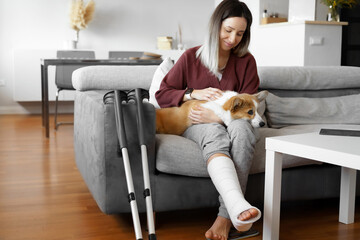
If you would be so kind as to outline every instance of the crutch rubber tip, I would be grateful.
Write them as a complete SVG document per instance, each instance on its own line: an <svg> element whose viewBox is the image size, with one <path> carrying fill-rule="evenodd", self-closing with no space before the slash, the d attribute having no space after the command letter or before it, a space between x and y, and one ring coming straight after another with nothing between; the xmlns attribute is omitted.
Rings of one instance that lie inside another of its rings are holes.
<svg viewBox="0 0 360 240"><path fill-rule="evenodd" d="M156 240L156 235L154 234L149 234L149 240Z"/></svg>

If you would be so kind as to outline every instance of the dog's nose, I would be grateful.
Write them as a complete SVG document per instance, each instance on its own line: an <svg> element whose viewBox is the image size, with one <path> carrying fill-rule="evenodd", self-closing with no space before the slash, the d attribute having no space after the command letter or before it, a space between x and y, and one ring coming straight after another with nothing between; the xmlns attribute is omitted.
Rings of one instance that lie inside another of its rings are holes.
<svg viewBox="0 0 360 240"><path fill-rule="evenodd" d="M260 122L259 125L261 127L265 126L265 123L264 122Z"/></svg>

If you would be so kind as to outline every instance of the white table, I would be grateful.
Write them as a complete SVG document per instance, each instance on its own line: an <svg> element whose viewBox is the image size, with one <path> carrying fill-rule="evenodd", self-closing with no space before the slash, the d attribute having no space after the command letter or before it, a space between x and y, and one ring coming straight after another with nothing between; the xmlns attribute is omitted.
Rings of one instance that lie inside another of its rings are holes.
<svg viewBox="0 0 360 240"><path fill-rule="evenodd" d="M266 157L265 180L265 187L263 237L264 240L279 240L279 234L281 189L282 161L282 154L287 154L297 156L340 166L342 167L341 176L340 204L339 217L339 222L349 224L354 222L355 200L356 176L356 170L360 170L360 137L353 137L321 135L318 133L312 133L283 136L266 138Z"/></svg>

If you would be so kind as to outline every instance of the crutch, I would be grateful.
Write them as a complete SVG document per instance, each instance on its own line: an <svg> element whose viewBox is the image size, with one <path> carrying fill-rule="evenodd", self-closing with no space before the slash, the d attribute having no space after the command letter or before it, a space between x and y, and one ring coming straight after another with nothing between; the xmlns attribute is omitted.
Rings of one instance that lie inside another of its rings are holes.
<svg viewBox="0 0 360 240"><path fill-rule="evenodd" d="M137 240L142 240L142 234L139 216L135 194L129 158L127 147L127 143L123 116L122 107L122 100L127 101L127 95L124 91L114 90L114 105L115 109L116 127L118 137L123 158L125 172L128 191L128 197L131 208L133 222L135 234Z"/></svg>
<svg viewBox="0 0 360 240"><path fill-rule="evenodd" d="M129 100L134 98L133 92L135 92L135 99L137 110L137 121L139 140L140 145L141 149L142 165L143 170L144 188L144 196L146 204L147 221L148 225L149 236L149 240L156 240L155 228L151 193L150 179L149 175L148 160L147 149L145 141L145 135L144 130L145 126L145 122L143 106L143 99L149 99L149 92L143 89L138 88L131 91L128 96Z"/></svg>

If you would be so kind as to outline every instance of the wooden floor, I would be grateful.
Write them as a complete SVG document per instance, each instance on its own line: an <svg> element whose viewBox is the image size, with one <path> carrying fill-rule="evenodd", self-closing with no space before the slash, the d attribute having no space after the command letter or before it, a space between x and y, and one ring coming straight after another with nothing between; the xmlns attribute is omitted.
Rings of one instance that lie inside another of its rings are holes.
<svg viewBox="0 0 360 240"><path fill-rule="evenodd" d="M135 239L130 215L105 215L98 208L82 179L75 165L73 149L73 125L61 126L58 131L50 130L50 139L44 138L44 130L41 126L41 117L21 115L9 116L0 115L0 240L61 240L73 239L86 240ZM360 239L360 215L359 200L357 204L355 224L347 225L338 223L338 199L298 203L287 203L282 205L280 239L337 240ZM216 217L216 209L203 209L190 211L157 213L157 235L159 240L191 240L204 239L204 233ZM262 222L258 221L253 228L262 231ZM64 119L71 120L72 116L60 116ZM259 240L261 235L250 239ZM145 230L143 239L147 239Z"/></svg>

